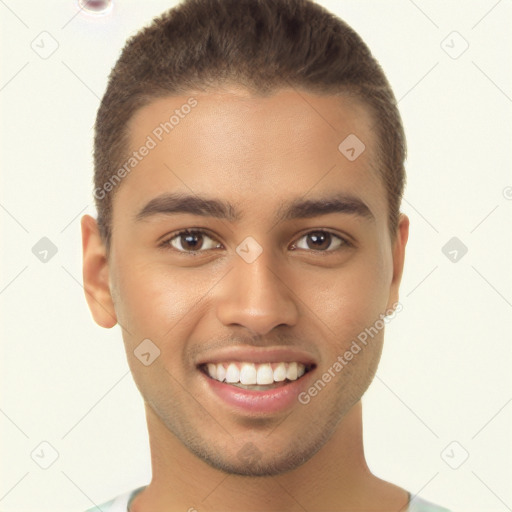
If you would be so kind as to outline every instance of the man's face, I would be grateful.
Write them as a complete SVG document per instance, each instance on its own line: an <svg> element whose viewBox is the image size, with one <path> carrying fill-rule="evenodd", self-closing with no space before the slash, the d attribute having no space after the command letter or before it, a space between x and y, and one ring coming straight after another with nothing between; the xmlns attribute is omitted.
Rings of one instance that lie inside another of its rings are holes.
<svg viewBox="0 0 512 512"><path fill-rule="evenodd" d="M383 329L373 336L338 372L333 367L363 332L385 314L397 300L401 268L401 250L394 251L388 232L386 191L374 168L376 143L372 120L364 107L342 99L283 90L268 98L256 98L239 90L194 95L198 103L159 141L154 130L187 102L189 96L158 99L138 111L129 124L132 152L148 142L148 134L156 144L118 186L113 203L112 243L108 271L115 313L122 328L128 360L136 383L145 400L153 422L210 465L229 472L254 475L275 474L298 467L324 446L349 410L358 402L374 375L381 354ZM207 208L208 215L173 211L175 204L167 195L179 194L223 203L226 216ZM257 388L219 381L207 375L208 368L222 376L221 364L233 381L239 369L247 381L276 382ZM348 135L355 134L367 147L353 162L337 148ZM291 203L314 202L325 206L331 199L345 204L331 209L296 208L287 216ZM156 345L161 354L147 367L133 353L147 339L144 359L152 359ZM331 368L331 377L314 397L307 391ZM295 381L295 366L290 362L309 370ZM194 233L176 235L186 228Z"/></svg>

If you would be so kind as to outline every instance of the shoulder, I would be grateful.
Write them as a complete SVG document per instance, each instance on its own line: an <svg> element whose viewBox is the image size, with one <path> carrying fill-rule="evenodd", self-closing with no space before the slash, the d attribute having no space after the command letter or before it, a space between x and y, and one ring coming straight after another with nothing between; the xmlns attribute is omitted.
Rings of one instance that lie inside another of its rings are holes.
<svg viewBox="0 0 512 512"><path fill-rule="evenodd" d="M411 497L411 500L407 512L451 512L445 508L428 501L418 496Z"/></svg>
<svg viewBox="0 0 512 512"><path fill-rule="evenodd" d="M129 502L135 497L136 493L137 494L145 488L145 486L143 486L125 493L114 498L109 501L104 503L100 505L97 505L84 512L127 512Z"/></svg>

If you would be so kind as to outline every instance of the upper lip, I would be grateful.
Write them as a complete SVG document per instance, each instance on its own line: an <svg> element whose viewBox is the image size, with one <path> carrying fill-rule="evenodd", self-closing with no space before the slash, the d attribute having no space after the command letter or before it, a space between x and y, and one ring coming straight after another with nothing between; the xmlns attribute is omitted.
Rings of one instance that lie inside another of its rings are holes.
<svg viewBox="0 0 512 512"><path fill-rule="evenodd" d="M302 363L306 366L311 366L316 365L315 359L307 352L300 349L288 347L275 347L265 348L241 346L237 347L228 347L214 351L206 356L198 359L197 366L204 365L210 363L216 364L226 362L247 362L257 364L267 363L294 362Z"/></svg>

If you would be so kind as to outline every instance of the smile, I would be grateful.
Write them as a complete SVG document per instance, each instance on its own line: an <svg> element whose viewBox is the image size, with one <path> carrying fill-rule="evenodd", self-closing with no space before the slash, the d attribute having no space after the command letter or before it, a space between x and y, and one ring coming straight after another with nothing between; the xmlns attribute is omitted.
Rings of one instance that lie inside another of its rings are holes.
<svg viewBox="0 0 512 512"><path fill-rule="evenodd" d="M231 346L216 350L197 359L195 363L202 380L203 389L209 402L218 404L222 409L226 407L234 413L258 417L280 413L297 405L297 396L307 388L315 374L318 360L310 352L297 347L276 346L272 347Z"/></svg>
<svg viewBox="0 0 512 512"><path fill-rule="evenodd" d="M266 389L273 385L281 385L287 381L295 381L304 375L309 368L299 362L260 363L262 364L247 362L227 362L225 363L209 363L202 366L202 370L212 379L248 389L256 389L262 386Z"/></svg>

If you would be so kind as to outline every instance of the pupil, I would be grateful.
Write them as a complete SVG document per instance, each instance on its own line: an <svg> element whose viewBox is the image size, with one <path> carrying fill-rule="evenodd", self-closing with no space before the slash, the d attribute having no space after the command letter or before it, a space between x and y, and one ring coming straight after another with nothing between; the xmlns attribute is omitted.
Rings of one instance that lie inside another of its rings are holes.
<svg viewBox="0 0 512 512"><path fill-rule="evenodd" d="M326 247L322 247L322 244L327 246L328 248L329 244L330 235L327 233L321 232L317 232L319 233L313 233L309 235L311 240L313 241L313 244L317 244L316 247L312 247L317 250L320 248L324 248ZM327 244L324 243L327 241ZM317 243L320 242L320 244Z"/></svg>
<svg viewBox="0 0 512 512"><path fill-rule="evenodd" d="M184 235L186 242L186 244L191 245L193 246L187 248L196 249L195 245L201 245L196 243L199 236L194 234L188 234Z"/></svg>

